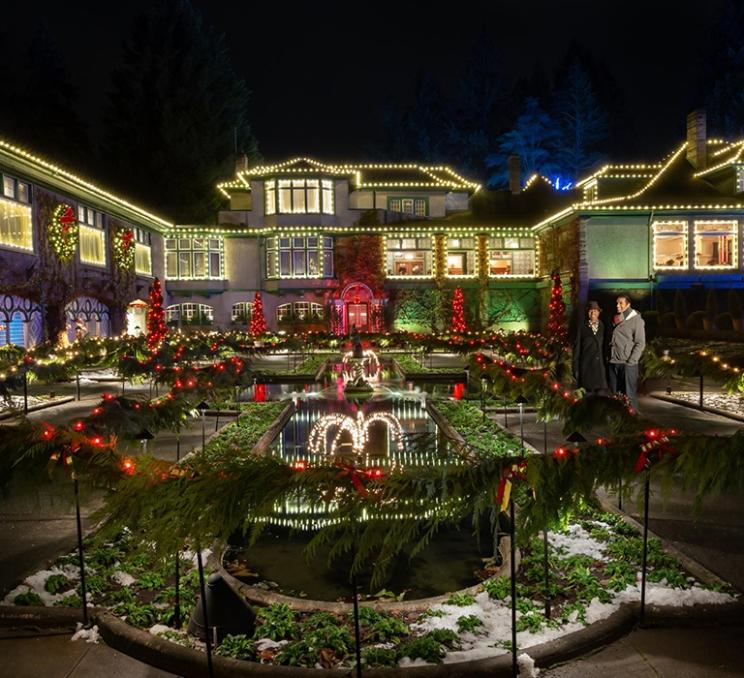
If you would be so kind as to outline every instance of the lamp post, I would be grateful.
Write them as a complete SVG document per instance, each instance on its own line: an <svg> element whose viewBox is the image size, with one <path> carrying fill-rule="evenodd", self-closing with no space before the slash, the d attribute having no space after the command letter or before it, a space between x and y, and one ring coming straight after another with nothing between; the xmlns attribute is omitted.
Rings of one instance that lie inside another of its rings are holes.
<svg viewBox="0 0 744 678"><path fill-rule="evenodd" d="M204 450L206 442L205 413L209 406L205 401L201 401L195 408L200 412L202 423L202 450Z"/></svg>
<svg viewBox="0 0 744 678"><path fill-rule="evenodd" d="M147 453L147 446L148 440L152 440L154 438L153 434L146 429L145 428L134 436L135 440L139 440L142 446L142 453L145 454Z"/></svg>
<svg viewBox="0 0 744 678"><path fill-rule="evenodd" d="M520 394L515 401L518 405L519 409L520 427L520 432L521 446L522 454L524 451L524 423L523 419L524 415L524 407L529 401L524 395Z"/></svg>
<svg viewBox="0 0 744 678"><path fill-rule="evenodd" d="M481 377L481 408L484 421L486 416L485 409L485 394L487 386L487 379L485 377Z"/></svg>

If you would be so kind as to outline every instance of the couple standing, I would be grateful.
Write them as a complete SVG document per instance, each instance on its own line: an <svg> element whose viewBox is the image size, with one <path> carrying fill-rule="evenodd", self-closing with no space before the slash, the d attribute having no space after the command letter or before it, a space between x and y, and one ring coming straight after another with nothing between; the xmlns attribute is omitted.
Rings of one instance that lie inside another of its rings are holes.
<svg viewBox="0 0 744 678"><path fill-rule="evenodd" d="M645 347L645 324L640 314L632 308L629 296L622 294L616 298L617 315L613 319L612 329L607 329L599 318L601 311L597 301L589 301L587 308L587 320L580 325L574 345L573 358L573 375L579 386L585 389L590 394L602 394L607 391L608 385L606 375L609 375L609 387L612 393L623 393L628 397L634 409L638 409L636 392L640 357Z"/></svg>

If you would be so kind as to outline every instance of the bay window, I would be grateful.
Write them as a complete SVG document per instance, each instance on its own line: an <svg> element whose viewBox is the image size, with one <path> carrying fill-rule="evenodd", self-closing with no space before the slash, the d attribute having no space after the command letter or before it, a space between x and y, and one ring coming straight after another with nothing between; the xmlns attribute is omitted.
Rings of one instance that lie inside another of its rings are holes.
<svg viewBox="0 0 744 678"><path fill-rule="evenodd" d="M166 256L166 277L170 279L223 279L223 242L221 237L214 237L202 236L200 237L189 237L167 238L165 242Z"/></svg>
<svg viewBox="0 0 744 678"><path fill-rule="evenodd" d="M687 221L668 221L664 222L654 222L652 226L654 269L659 270L665 270L684 269L688 267L688 249L687 244L688 230Z"/></svg>
<svg viewBox="0 0 744 678"><path fill-rule="evenodd" d="M503 276L533 276L535 271L535 243L533 237L507 236L501 237L489 238L488 246L489 250L489 255L488 263L490 276L498 277Z"/></svg>
<svg viewBox="0 0 744 678"><path fill-rule="evenodd" d="M333 257L333 238L328 236L278 236L266 238L266 266L268 278L330 278L334 276Z"/></svg>
<svg viewBox="0 0 744 678"><path fill-rule="evenodd" d="M386 242L386 263L388 275L393 276L432 276L432 246L430 237L387 237Z"/></svg>
<svg viewBox="0 0 744 678"><path fill-rule="evenodd" d="M694 226L695 268L703 269L708 268L735 268L737 264L737 240L738 222L734 220L730 221L723 220L719 221L711 220L707 221L695 221Z"/></svg>
<svg viewBox="0 0 744 678"><path fill-rule="evenodd" d="M267 215L279 214L334 214L334 193L332 180L308 179L272 179L264 182L265 196L265 211Z"/></svg>

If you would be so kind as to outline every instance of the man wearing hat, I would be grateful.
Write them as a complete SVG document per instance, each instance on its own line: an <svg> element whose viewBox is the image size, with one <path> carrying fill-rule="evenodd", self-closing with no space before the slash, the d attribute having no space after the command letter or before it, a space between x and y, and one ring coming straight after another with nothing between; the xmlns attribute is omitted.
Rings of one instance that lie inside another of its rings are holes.
<svg viewBox="0 0 744 678"><path fill-rule="evenodd" d="M589 301L587 307L587 320L580 324L574 344L573 353L573 376L579 387L584 388L588 394L601 395L607 392L606 366L605 355L606 337L604 324L599 318L601 310L597 301Z"/></svg>

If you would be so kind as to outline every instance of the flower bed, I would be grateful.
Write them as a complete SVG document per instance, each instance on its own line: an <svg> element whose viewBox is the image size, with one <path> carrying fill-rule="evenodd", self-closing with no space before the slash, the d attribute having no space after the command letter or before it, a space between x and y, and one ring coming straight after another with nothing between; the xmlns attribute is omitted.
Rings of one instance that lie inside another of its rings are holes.
<svg viewBox="0 0 744 678"><path fill-rule="evenodd" d="M533 540L524 548L517 585L517 640L520 651L578 630L610 616L622 603L639 601L642 539L635 529L614 515L586 510L549 535L551 618L544 616L545 591L542 538ZM402 666L466 661L501 655L510 651L510 581L505 576L485 581L477 594L457 593L422 614L392 614L361 607L362 658L367 666ZM173 560L158 563L131 533L125 532L111 543L89 542L86 553L87 583L93 604L105 607L132 625L179 644L203 650L203 644L183 631L196 601L198 582L194 553L181 554L181 582L182 628L172 629L174 611ZM313 667L352 667L354 660L353 621L352 616L318 612L299 613L280 603L259 610L254 636L227 636L216 650L219 655L272 664ZM682 606L731 603L736 599L728 591L702 586L683 570L678 561L663 550L658 539L649 541L647 603ZM4 599L9 604L79 605L77 557L72 554L59 559L52 568L31 575Z"/></svg>
<svg viewBox="0 0 744 678"><path fill-rule="evenodd" d="M411 357L407 355L396 355L394 361L397 365L399 371L407 377L414 376L440 376L449 375L462 376L465 372L465 366L439 367L427 367Z"/></svg>
<svg viewBox="0 0 744 678"><path fill-rule="evenodd" d="M477 405L464 401L437 401L436 407L466 442L473 452L485 456L512 457L530 453L527 449L521 449L519 440L499 426L494 420L484 417L483 413Z"/></svg>

